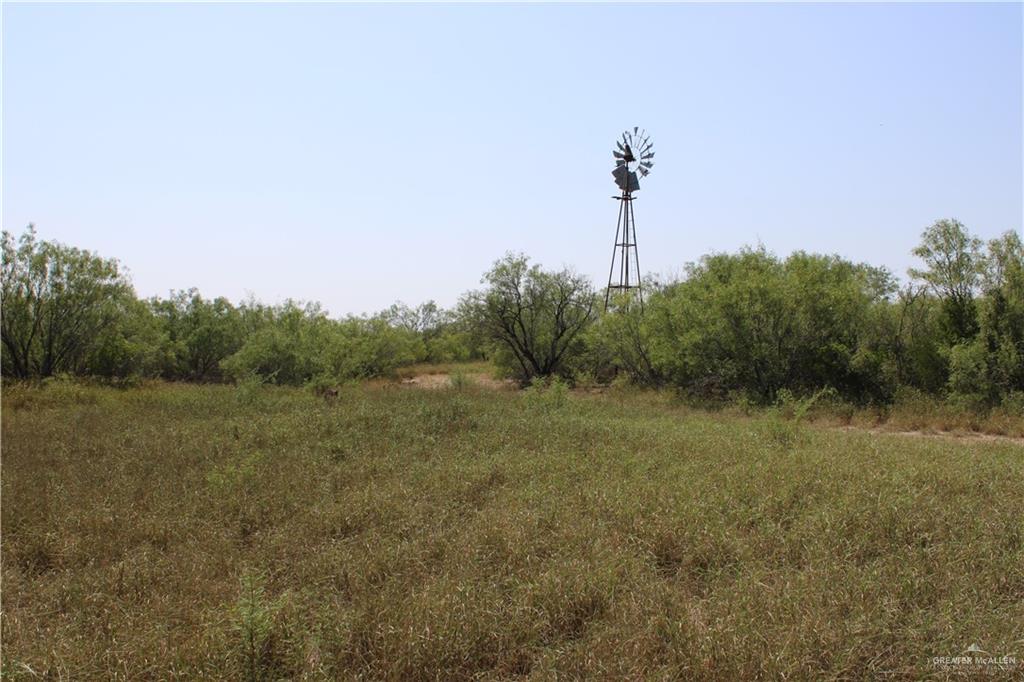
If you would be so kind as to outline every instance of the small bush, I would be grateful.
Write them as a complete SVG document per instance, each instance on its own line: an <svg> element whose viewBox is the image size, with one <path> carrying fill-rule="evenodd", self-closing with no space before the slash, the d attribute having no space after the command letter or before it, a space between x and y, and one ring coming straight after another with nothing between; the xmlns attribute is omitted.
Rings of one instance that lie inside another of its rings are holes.
<svg viewBox="0 0 1024 682"><path fill-rule="evenodd" d="M258 467L263 463L265 456L262 452L253 452L236 461L227 462L213 469L207 473L206 480L209 486L218 494L232 495L239 488L252 486L257 474Z"/></svg>
<svg viewBox="0 0 1024 682"><path fill-rule="evenodd" d="M761 430L764 439L770 446L787 450L804 441L806 437L803 426L799 420L788 418L779 410L771 410L762 422Z"/></svg>
<svg viewBox="0 0 1024 682"><path fill-rule="evenodd" d="M475 382L471 376L460 370L455 370L449 376L448 383L450 388L457 391L464 391L475 386Z"/></svg>
<svg viewBox="0 0 1024 682"><path fill-rule="evenodd" d="M326 397L332 392L337 392L337 386L338 382L331 377L321 374L315 376L306 382L304 386L310 393L317 397Z"/></svg>
<svg viewBox="0 0 1024 682"><path fill-rule="evenodd" d="M737 391L732 398L732 406L736 411L745 416L749 416L753 413L757 406L756 401L751 399L748 391Z"/></svg>
<svg viewBox="0 0 1024 682"><path fill-rule="evenodd" d="M275 657L273 636L274 617L282 604L267 600L264 586L265 578L258 572L247 572L241 577L240 595L234 610L234 627L239 639L239 658L245 680L252 682L272 678Z"/></svg>
<svg viewBox="0 0 1024 682"><path fill-rule="evenodd" d="M990 433L1019 437L1024 436L1024 392L1012 391L1005 396L999 406L990 410L987 417L984 421L983 430Z"/></svg>
<svg viewBox="0 0 1024 682"><path fill-rule="evenodd" d="M98 405L104 397L105 392L103 387L87 385L86 381L64 374L42 380L39 384L5 382L3 389L5 405L13 409L52 408L89 405Z"/></svg>
<svg viewBox="0 0 1024 682"><path fill-rule="evenodd" d="M569 398L569 386L561 379L556 377L546 379L540 378L534 379L531 383L523 392L523 401L532 409L542 411L559 410L567 405Z"/></svg>
<svg viewBox="0 0 1024 682"><path fill-rule="evenodd" d="M269 382L273 381L273 373L269 376L263 376L255 372L249 372L240 376L236 381L236 399L239 405L247 406L257 404L265 394L265 385Z"/></svg>

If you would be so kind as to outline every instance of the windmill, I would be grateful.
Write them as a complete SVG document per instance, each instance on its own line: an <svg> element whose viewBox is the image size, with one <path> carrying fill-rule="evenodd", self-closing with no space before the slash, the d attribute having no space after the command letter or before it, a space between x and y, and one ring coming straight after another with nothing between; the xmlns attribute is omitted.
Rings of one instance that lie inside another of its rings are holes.
<svg viewBox="0 0 1024 682"><path fill-rule="evenodd" d="M641 281L637 250L632 194L640 189L637 173L646 177L653 167L654 147L646 133L634 127L632 133L627 129L617 141L613 154L616 166L612 173L617 185L621 190L621 195L612 198L620 201L616 232L605 302L606 312L612 299L612 291L627 292L636 288L642 311L643 303ZM618 261L618 278L614 275Z"/></svg>

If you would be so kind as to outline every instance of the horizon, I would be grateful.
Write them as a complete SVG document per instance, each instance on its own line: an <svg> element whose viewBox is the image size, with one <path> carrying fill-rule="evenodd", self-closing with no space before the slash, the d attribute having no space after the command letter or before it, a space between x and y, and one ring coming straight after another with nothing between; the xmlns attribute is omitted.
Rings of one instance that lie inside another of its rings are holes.
<svg viewBox="0 0 1024 682"><path fill-rule="evenodd" d="M399 300L414 306L429 299L448 309L506 252L522 252L548 269L570 266L604 288L615 227L611 151L616 135L629 126L647 127L658 154L653 174L642 180L635 213L642 273L672 277L704 255L762 245L782 259L798 249L885 267L904 282L922 231L937 219L956 218L984 241L1023 226L1021 5L473 5L380 6L346 5L36 5L3 4L3 222L14 235L33 222L40 237L115 258L126 267L140 298L195 288L206 298L320 302L332 317L372 314ZM634 40L622 61L608 54L624 25Z"/></svg>
<svg viewBox="0 0 1024 682"><path fill-rule="evenodd" d="M321 300L287 296L271 301L265 301L248 292L238 298L231 298L215 292L205 292L193 286L175 287L162 294L144 295L137 291L130 267L118 260L118 271L127 278L140 299L147 300L154 298L166 300L179 293L194 291L207 301L223 297L235 306L241 306L251 302L274 307L291 303L302 306L309 304L316 305L328 318L339 319L350 317L370 317L386 312L389 307L396 304L404 304L414 308L422 304L433 302L446 311L454 309L463 295L479 288L467 286L450 305L442 305L432 297L414 300L399 297L375 310L338 312L330 310ZM702 255L696 260L682 264L676 273L666 275L662 273L645 273L645 288L648 278L652 278L657 286L668 285L685 280L687 276L685 269L692 265L696 265L706 257L721 254L736 254L746 250L764 249L768 254L782 261L797 253L842 258L856 265L863 265L883 268L893 277L897 286L916 280L906 272L898 273L866 261L851 261L839 253L814 252L798 249L785 254L779 253L763 243L741 245L730 251L712 251ZM525 255L532 265L537 265L549 270L545 264L536 261L528 254L509 251L494 258L492 266L508 255ZM36 230L36 238L41 241L55 241L67 247L82 248L75 244L48 239ZM36 229L31 223L20 232L8 230L17 241L29 228ZM590 278L596 293L602 293L606 287L595 282ZM567 264L562 267L579 274L579 269ZM111 257L90 250L93 255L106 259ZM987 244L989 240L982 240Z"/></svg>

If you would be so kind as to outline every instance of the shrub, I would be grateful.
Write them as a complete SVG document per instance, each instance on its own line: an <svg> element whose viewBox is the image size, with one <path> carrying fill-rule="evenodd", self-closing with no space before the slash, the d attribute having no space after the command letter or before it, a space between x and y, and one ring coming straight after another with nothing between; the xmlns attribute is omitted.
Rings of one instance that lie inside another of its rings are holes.
<svg viewBox="0 0 1024 682"><path fill-rule="evenodd" d="M240 595L234 610L234 627L239 639L239 658L244 677L247 681L254 682L271 678L275 663L275 656L273 634L274 619L277 612L281 607L281 603L268 600L265 593L265 580L261 573L249 571L243 574L240 583Z"/></svg>
<svg viewBox="0 0 1024 682"><path fill-rule="evenodd" d="M458 391L463 391L471 388L475 386L475 382L471 377L461 370L457 370L450 373L448 381L449 383L449 387Z"/></svg>
<svg viewBox="0 0 1024 682"><path fill-rule="evenodd" d="M538 265L530 266L528 258L522 255L509 254L497 262L483 278L489 288L466 295L462 305L465 316L481 335L494 343L493 359L496 365L525 384L535 378L567 374L572 360L583 353L583 334L595 318L596 296L589 280L567 269L556 272L543 271Z"/></svg>
<svg viewBox="0 0 1024 682"><path fill-rule="evenodd" d="M535 378L523 392L523 401L532 409L545 412L553 410L558 410L565 407L569 400L569 386L565 381L557 377L549 378Z"/></svg>

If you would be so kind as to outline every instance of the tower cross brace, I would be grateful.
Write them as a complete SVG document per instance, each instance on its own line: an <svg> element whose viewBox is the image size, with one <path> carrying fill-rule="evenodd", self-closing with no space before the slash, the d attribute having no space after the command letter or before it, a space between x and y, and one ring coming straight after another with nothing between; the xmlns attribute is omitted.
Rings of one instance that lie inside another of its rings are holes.
<svg viewBox="0 0 1024 682"><path fill-rule="evenodd" d="M623 190L621 196L612 197L620 202L615 241L613 248L604 308L606 312L611 302L613 290L620 292L637 289L639 302L643 312L643 296L637 248L635 226L635 218L632 205L634 199L631 191ZM616 262L618 262L618 276L616 280Z"/></svg>

